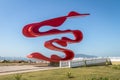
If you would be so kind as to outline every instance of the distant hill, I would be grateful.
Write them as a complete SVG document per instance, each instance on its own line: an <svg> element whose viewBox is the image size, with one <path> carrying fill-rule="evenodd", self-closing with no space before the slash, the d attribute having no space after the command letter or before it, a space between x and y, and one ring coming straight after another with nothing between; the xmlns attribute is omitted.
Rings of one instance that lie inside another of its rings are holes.
<svg viewBox="0 0 120 80"><path fill-rule="evenodd" d="M80 54L75 54L75 57L73 58L80 58L78 57L87 58L96 58L97 56L92 55ZM63 55L60 57L65 57Z"/></svg>
<svg viewBox="0 0 120 80"><path fill-rule="evenodd" d="M30 59L23 57L22 57L0 57L0 60L25 60L26 61Z"/></svg>
<svg viewBox="0 0 120 80"><path fill-rule="evenodd" d="M93 58L94 56L94 58L98 56L91 55L81 54L75 54L75 58L83 57L84 58Z"/></svg>

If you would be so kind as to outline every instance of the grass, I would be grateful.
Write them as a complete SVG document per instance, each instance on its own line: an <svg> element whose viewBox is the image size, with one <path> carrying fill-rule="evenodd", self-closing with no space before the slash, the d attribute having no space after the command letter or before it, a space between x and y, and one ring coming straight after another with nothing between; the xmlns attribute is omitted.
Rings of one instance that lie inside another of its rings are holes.
<svg viewBox="0 0 120 80"><path fill-rule="evenodd" d="M120 65L113 65L112 68L118 70L120 70Z"/></svg>
<svg viewBox="0 0 120 80"><path fill-rule="evenodd" d="M116 69L113 68L114 65L110 65L112 66L101 66L87 67L71 68L63 68L52 70L39 71L35 72L22 73L22 78L19 80L120 80L120 70ZM11 74L13 75L8 75L0 76L0 80L15 80L15 74ZM18 75L17 77L19 77Z"/></svg>

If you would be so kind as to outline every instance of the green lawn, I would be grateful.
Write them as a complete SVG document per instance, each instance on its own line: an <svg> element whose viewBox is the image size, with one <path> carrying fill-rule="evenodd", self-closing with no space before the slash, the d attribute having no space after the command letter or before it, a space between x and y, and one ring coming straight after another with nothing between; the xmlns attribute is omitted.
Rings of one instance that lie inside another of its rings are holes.
<svg viewBox="0 0 120 80"><path fill-rule="evenodd" d="M1 76L0 75L0 80L120 80L120 65L115 66L117 65L113 66L101 66L87 67L71 68L63 68L52 70L39 71L35 72L31 72L19 74L18 75L16 74ZM15 79L15 77L20 77L18 76L22 75L21 78L22 79Z"/></svg>

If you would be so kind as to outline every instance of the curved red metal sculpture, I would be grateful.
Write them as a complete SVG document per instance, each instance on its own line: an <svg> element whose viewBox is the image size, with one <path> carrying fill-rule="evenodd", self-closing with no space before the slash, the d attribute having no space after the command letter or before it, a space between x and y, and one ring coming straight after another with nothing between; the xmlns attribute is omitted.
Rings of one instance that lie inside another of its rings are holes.
<svg viewBox="0 0 120 80"><path fill-rule="evenodd" d="M63 37L60 39L53 39L45 42L44 46L49 49L62 52L65 54L65 57L63 58L59 56L54 54L53 55L52 54L50 58L45 56L42 54L38 52L35 52L27 56L29 58L33 58L37 59L44 60L52 62L58 62L64 60L69 60L73 59L74 55L74 52L71 50L58 47L53 44L54 43L56 43L61 46L66 47L68 43L76 43L81 41L83 37L83 35L81 31L79 30L64 30L52 29L48 31L44 32L40 32L39 28L40 30L40 28L45 26L49 26L55 28L53 27L58 27L64 23L66 19L70 17L83 16L90 15L88 14L80 14L76 12L73 11L71 12L66 16L64 16L56 18L51 19L36 23L29 24L25 26L24 27L22 33L23 31L24 36L33 38L36 37L44 36L53 35L66 33L70 33L73 34L74 38L74 40L72 39L66 38L68 37Z"/></svg>

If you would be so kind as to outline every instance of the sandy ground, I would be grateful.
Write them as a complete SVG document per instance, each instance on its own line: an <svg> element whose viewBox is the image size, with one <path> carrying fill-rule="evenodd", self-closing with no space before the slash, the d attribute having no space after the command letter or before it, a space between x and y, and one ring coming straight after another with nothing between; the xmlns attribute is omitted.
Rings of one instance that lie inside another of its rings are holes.
<svg viewBox="0 0 120 80"><path fill-rule="evenodd" d="M19 73L29 72L34 71L46 70L53 69L58 69L60 67L37 67L33 65L24 65L22 66L0 66L0 75L14 74Z"/></svg>

